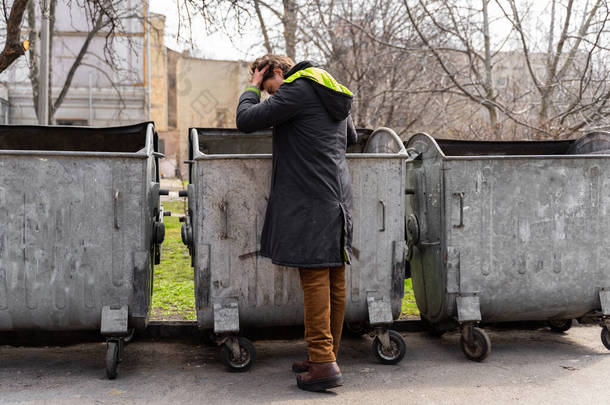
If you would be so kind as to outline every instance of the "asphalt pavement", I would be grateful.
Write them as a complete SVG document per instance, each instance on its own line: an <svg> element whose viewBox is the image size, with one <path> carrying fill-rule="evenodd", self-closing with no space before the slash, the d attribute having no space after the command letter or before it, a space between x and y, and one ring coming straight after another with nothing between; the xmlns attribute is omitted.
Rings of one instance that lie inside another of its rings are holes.
<svg viewBox="0 0 610 405"><path fill-rule="evenodd" d="M244 373L228 373L219 360L218 349L192 340L172 341L136 340L126 346L125 355L117 380L107 381L104 370L105 344L101 342L74 344L69 346L31 347L0 346L0 403L39 404L277 404L285 403L330 404L503 404L507 403L540 404L610 404L610 352L600 342L600 328L595 326L577 326L560 335L543 328L536 330L491 330L492 353L484 363L477 363L467 360L458 346L459 334L454 332L435 339L424 332L402 333L407 343L407 355L399 365L389 366L377 363L371 351L371 338L344 338L340 355L340 363L346 384L326 393L308 393L298 389L290 366L293 361L304 358L306 349L304 340L259 340L254 342L258 358L251 370Z"/></svg>

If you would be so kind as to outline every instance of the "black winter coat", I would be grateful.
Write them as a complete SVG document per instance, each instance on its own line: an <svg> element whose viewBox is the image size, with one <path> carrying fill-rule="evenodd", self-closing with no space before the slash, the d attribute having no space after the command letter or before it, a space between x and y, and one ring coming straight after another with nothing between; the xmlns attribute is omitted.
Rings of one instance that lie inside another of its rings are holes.
<svg viewBox="0 0 610 405"><path fill-rule="evenodd" d="M349 136L350 144L356 140L356 132L349 114L353 98L348 89L338 83L326 72L307 62L300 62L288 73L284 82L273 95L261 103L259 91L253 87L247 89L240 97L236 115L237 127L245 133L273 127L273 149L271 190L261 237L261 255L272 259L273 264L304 268L335 267L349 261L351 254L352 226L352 194L345 154Z"/></svg>

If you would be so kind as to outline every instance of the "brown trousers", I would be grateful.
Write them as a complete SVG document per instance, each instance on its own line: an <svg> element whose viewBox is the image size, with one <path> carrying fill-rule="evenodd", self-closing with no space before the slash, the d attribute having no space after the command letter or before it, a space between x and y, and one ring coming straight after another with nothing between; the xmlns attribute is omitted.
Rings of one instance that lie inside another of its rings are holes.
<svg viewBox="0 0 610 405"><path fill-rule="evenodd" d="M336 361L340 343L346 303L345 266L337 267L330 267L313 269L309 268L299 268L301 285L304 295L305 339L308 345L309 361L316 363Z"/></svg>

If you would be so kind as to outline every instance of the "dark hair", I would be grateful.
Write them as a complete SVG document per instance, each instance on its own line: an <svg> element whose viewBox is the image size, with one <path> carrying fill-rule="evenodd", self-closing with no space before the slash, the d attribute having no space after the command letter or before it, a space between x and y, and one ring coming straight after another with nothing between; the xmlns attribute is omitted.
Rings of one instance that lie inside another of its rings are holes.
<svg viewBox="0 0 610 405"><path fill-rule="evenodd" d="M269 67L266 71L263 77L263 82L270 78L274 76L273 70L276 68L280 68L285 76L296 63L290 58L286 56L280 55L267 54L263 56L256 59L250 66L250 73L253 74L257 69L260 70L269 64Z"/></svg>

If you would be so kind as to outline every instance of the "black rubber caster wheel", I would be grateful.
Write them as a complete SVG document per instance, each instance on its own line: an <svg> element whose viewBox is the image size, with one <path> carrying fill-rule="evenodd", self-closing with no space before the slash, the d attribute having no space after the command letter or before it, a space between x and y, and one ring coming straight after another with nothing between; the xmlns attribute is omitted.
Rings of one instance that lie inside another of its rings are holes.
<svg viewBox="0 0 610 405"><path fill-rule="evenodd" d="M249 340L243 337L237 337L240 351L240 355L236 358L226 344L221 347L221 360L230 372L243 372L249 370L254 362L255 361L256 353L254 346Z"/></svg>
<svg viewBox="0 0 610 405"><path fill-rule="evenodd" d="M609 333L606 327L603 327L601 333L601 340L604 346L609 350L610 350L610 331Z"/></svg>
<svg viewBox="0 0 610 405"><path fill-rule="evenodd" d="M384 350L379 337L376 336L372 344L372 349L373 353L379 362L390 365L396 364L404 358L406 351L406 345L402 336L397 331L389 330L390 346L389 350Z"/></svg>
<svg viewBox="0 0 610 405"><path fill-rule="evenodd" d="M112 380L117 377L120 360L120 343L117 341L107 341L106 366L106 374L108 379Z"/></svg>
<svg viewBox="0 0 610 405"><path fill-rule="evenodd" d="M370 332L371 328L369 325L363 322L344 322L344 329L347 334L355 337L359 337L364 335Z"/></svg>
<svg viewBox="0 0 610 405"><path fill-rule="evenodd" d="M486 332L479 328L473 326L472 331L473 342L469 345L466 341L463 334L460 339L460 345L463 352L466 357L471 360L481 362L487 358L491 351L491 343L489 337Z"/></svg>
<svg viewBox="0 0 610 405"><path fill-rule="evenodd" d="M562 333L567 331L568 330L572 327L572 322L571 318L566 320L550 320L549 319L548 324L551 330L558 333Z"/></svg>

